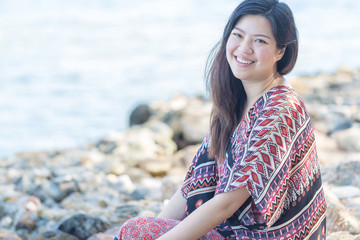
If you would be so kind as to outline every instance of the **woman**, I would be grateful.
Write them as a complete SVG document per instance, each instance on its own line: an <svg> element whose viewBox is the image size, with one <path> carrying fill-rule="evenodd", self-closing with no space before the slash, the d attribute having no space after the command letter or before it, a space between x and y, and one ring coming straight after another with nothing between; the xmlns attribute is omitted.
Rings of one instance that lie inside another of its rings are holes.
<svg viewBox="0 0 360 240"><path fill-rule="evenodd" d="M275 0L245 0L234 10L224 30L223 37L215 51L215 57L208 62L208 77L213 103L209 135L204 140L189 169L184 183L157 218L142 217L134 218L125 223L117 239L291 239L325 239L325 216L326 206L315 144L314 133L309 116L302 100L290 86L283 76L291 71L297 59L298 45L297 33L292 13L288 6Z"/></svg>

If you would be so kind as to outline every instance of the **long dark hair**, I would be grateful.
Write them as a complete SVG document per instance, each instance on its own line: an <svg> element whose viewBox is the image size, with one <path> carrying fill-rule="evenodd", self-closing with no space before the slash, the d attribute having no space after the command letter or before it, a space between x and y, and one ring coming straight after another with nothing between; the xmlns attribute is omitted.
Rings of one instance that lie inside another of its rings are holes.
<svg viewBox="0 0 360 240"><path fill-rule="evenodd" d="M229 140L231 135L240 121L246 99L246 95L241 81L234 76L227 61L226 54L226 45L231 32L242 16L247 15L260 15L268 19L272 27L272 32L276 40L277 48L281 49L285 48L285 52L282 58L277 63L277 71L283 75L289 73L293 68L297 60L298 48L298 40L297 31L292 12L286 3L281 3L277 0L245 0L233 11L225 27L222 38L213 49L210 54L206 65L205 76L207 83L207 88L210 92L212 98L213 104L210 122L210 135L211 139L210 152L210 156L220 161L224 160Z"/></svg>

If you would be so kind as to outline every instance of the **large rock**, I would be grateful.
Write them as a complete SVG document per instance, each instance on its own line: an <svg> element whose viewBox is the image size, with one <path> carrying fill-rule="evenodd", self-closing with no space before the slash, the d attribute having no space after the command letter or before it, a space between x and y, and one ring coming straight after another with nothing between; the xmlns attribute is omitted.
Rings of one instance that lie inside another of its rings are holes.
<svg viewBox="0 0 360 240"><path fill-rule="evenodd" d="M150 117L151 113L151 109L150 109L149 105L145 104L140 104L131 112L130 117L130 122L129 124L130 126L142 124L146 122Z"/></svg>
<svg viewBox="0 0 360 240"><path fill-rule="evenodd" d="M92 235L100 232L104 232L108 227L108 223L104 222L102 219L93 217L83 214L76 214L67 219L60 224L59 229L60 230L76 237L80 240L85 240L92 236Z"/></svg>
<svg viewBox="0 0 360 240"><path fill-rule="evenodd" d="M156 119L168 124L174 132L174 139L177 145L180 149L192 144L200 143L206 135L209 129L209 121L211 109L211 102L199 97L189 99L184 96L180 96L178 95L169 101L165 102L158 101L151 104L152 114L152 119Z"/></svg>

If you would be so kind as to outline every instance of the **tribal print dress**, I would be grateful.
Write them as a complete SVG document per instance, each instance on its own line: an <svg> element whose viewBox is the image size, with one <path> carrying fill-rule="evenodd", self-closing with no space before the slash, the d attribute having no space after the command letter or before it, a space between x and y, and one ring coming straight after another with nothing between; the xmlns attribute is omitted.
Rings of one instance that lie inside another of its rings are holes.
<svg viewBox="0 0 360 240"><path fill-rule="evenodd" d="M271 89L264 95L258 99L238 126L231 137L228 147L226 157L222 165L207 157L210 141L209 136L205 138L188 171L187 175L182 187L182 194L187 200L186 216L190 214L197 208L217 194L234 190L245 186L251 195L247 200L232 216L215 228L225 239L303 239L318 240L326 238L326 206L315 142L314 131L308 114L302 100L292 88L282 86L278 86Z"/></svg>
<svg viewBox="0 0 360 240"><path fill-rule="evenodd" d="M326 222L325 218L326 206L317 154L313 127L302 100L291 87L279 86L271 89L256 101L245 117L239 124L230 138L226 156L222 164L208 157L208 149L211 140L208 135L203 141L189 168L184 182L180 190L187 201L185 217L216 195L224 192L228 192L245 186L251 195L241 207L230 217L200 239L205 240L242 239L251 240L255 239L278 240L286 239L297 240L303 239L316 240L322 240L326 238ZM126 239L155 239L175 227L180 222L175 220L144 217L132 218L124 224L115 240Z"/></svg>

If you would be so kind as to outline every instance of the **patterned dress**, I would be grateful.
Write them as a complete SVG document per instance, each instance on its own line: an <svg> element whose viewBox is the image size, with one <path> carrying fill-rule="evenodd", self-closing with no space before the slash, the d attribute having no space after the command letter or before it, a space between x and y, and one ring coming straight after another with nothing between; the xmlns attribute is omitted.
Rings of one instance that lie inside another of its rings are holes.
<svg viewBox="0 0 360 240"><path fill-rule="evenodd" d="M218 194L235 190L245 186L251 195L241 207L230 217L200 239L204 240L243 239L303 239L318 240L325 239L326 226L325 219L326 206L315 144L314 133L310 119L302 100L293 89L282 86L278 86L271 89L264 95L256 101L245 117L239 124L230 139L225 160L221 164L208 157L208 148L210 144L209 135L205 138L188 171L181 189L183 195L187 200L185 218L204 203ZM140 239L156 239L177 225L179 221L167 219L144 217L138 217L129 220L122 227L115 240Z"/></svg>
<svg viewBox="0 0 360 240"><path fill-rule="evenodd" d="M302 100L292 88L280 86L270 89L267 93L257 100L243 120L239 124L231 137L228 147L226 157L223 164L216 163L213 159L208 158L209 137L205 138L189 169L182 187L182 194L187 200L186 216L215 195L225 192L229 192L245 186L251 195L247 200L232 216L215 228L225 239L325 239L326 226L325 221L326 206L317 154L313 127Z"/></svg>

